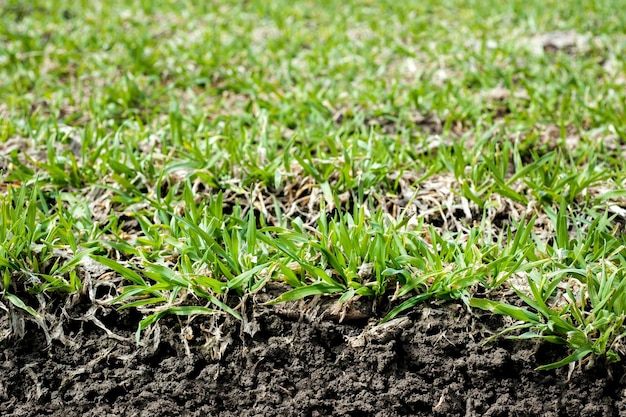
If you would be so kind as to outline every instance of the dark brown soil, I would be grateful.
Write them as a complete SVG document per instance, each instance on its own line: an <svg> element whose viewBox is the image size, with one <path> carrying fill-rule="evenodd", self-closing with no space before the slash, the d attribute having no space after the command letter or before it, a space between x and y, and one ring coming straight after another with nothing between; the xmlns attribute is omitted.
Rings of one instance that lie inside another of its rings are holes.
<svg viewBox="0 0 626 417"><path fill-rule="evenodd" d="M374 327L365 320L342 324L327 319L315 320L267 307L248 307L248 321L243 323L227 318L216 324L206 317L197 317L187 326L176 318L164 318L139 348L133 341L138 317L102 310L98 317L110 331L129 340L125 342L113 338L91 321L70 321L65 326L66 337L47 346L43 333L32 325L21 340L12 339L2 342L0 378L0 416L420 416L626 416L626 368L622 363L608 367L598 364L590 369L575 368L568 381L568 368L539 372L532 369L564 356L566 352L559 346L504 340L483 347L483 340L504 325L498 316L470 314L458 303L431 303L418 306L412 314L383 327Z"/></svg>

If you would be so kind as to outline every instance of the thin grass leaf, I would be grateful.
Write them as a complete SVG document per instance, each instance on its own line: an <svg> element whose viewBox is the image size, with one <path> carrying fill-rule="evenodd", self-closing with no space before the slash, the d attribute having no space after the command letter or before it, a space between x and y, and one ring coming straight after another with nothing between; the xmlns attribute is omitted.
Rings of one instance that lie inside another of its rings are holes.
<svg viewBox="0 0 626 417"><path fill-rule="evenodd" d="M31 315L36 318L41 318L41 317L38 312L33 309L32 307L28 306L18 297L12 294L4 292L3 297L5 298L12 304L16 307L21 309L27 312Z"/></svg>
<svg viewBox="0 0 626 417"><path fill-rule="evenodd" d="M540 366L534 369L540 371L545 370L549 370L559 368L574 362L578 362L594 352L592 349L587 347L583 347L574 351L572 354L561 360L550 364Z"/></svg>
<svg viewBox="0 0 626 417"><path fill-rule="evenodd" d="M415 306L428 299L432 297L432 293L424 293L417 295L406 300L402 303L396 307L391 310L380 322L383 323L388 321L394 318L399 314L404 311Z"/></svg>
<svg viewBox="0 0 626 417"><path fill-rule="evenodd" d="M481 299L472 297L470 300L470 306L493 312L494 314L506 315L520 321L533 324L541 322L540 316L525 309L504 303L486 299Z"/></svg>
<svg viewBox="0 0 626 417"><path fill-rule="evenodd" d="M93 260L102 264L111 269L119 274L124 278L138 285L147 287L148 285L145 281L139 274L132 270L126 267L111 259L102 256L96 255L91 254L90 256Z"/></svg>

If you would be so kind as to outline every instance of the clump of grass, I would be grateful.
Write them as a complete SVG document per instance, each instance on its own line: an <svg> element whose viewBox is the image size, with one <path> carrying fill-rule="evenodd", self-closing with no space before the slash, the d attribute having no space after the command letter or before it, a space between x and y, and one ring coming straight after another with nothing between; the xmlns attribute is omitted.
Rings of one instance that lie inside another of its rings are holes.
<svg viewBox="0 0 626 417"><path fill-rule="evenodd" d="M591 365L598 356L609 362L619 361L625 352L622 339L626 333L623 325L626 314L624 274L625 247L621 235L617 235L609 216L605 213L596 217L592 222L577 225L575 238L571 238L566 224L567 220L563 209L556 216L556 238L552 246L546 247L542 257L548 261L528 271L527 285L514 291L528 307L524 308L489 299L473 298L469 301L471 306L510 316L520 323L503 330L499 335L521 330L528 330L522 334L510 337L516 339L537 338L551 342L566 345L573 352L560 361L538 367L543 370L555 368L585 359Z"/></svg>

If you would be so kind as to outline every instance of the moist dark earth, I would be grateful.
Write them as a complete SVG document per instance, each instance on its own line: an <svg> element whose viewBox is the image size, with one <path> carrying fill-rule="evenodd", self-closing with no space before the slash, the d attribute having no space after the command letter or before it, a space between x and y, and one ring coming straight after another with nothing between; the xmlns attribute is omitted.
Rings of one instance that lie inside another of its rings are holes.
<svg viewBox="0 0 626 417"><path fill-rule="evenodd" d="M416 307L411 313L377 328L374 321L355 314L344 315L342 324L333 315L302 313L279 306L270 307L247 301L244 322L228 317L196 316L190 323L187 318L167 317L143 335L139 346L134 342L139 314L100 308L89 321L85 306L64 313L68 318L63 327L63 337L53 337L50 345L36 324L27 324L23 338L5 338L1 345L0 416L424 416L626 416L626 368L622 362L608 366L598 360L593 367L564 368L548 371L533 371L535 367L557 360L568 354L563 347L530 341L517 341L501 338L485 346L484 340L505 326L502 317L468 311L460 302L429 302ZM8 326L8 314L3 312L2 326Z"/></svg>

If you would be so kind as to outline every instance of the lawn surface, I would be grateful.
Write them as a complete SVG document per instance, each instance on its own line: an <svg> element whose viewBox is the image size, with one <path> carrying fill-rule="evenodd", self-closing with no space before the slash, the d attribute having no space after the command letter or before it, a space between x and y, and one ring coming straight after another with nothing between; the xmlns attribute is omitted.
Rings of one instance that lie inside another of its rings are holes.
<svg viewBox="0 0 626 417"><path fill-rule="evenodd" d="M254 338L252 311L261 301L284 319L302 317L377 325L405 323L429 304L448 301L469 313L499 320L477 343L500 334L556 344L556 352L533 364L541 369L611 369L626 355L624 320L626 316L626 158L626 15L620 1L595 1L581 5L552 1L419 1L231 2L121 1L75 4L51 1L0 1L0 338L7 347L39 332L45 345L67 345L77 331L74 324L78 316L109 337L118 338L104 318L115 308L135 331L133 343L146 349L160 327L160 319L193 333L192 322L205 323L213 334L226 322Z"/></svg>

